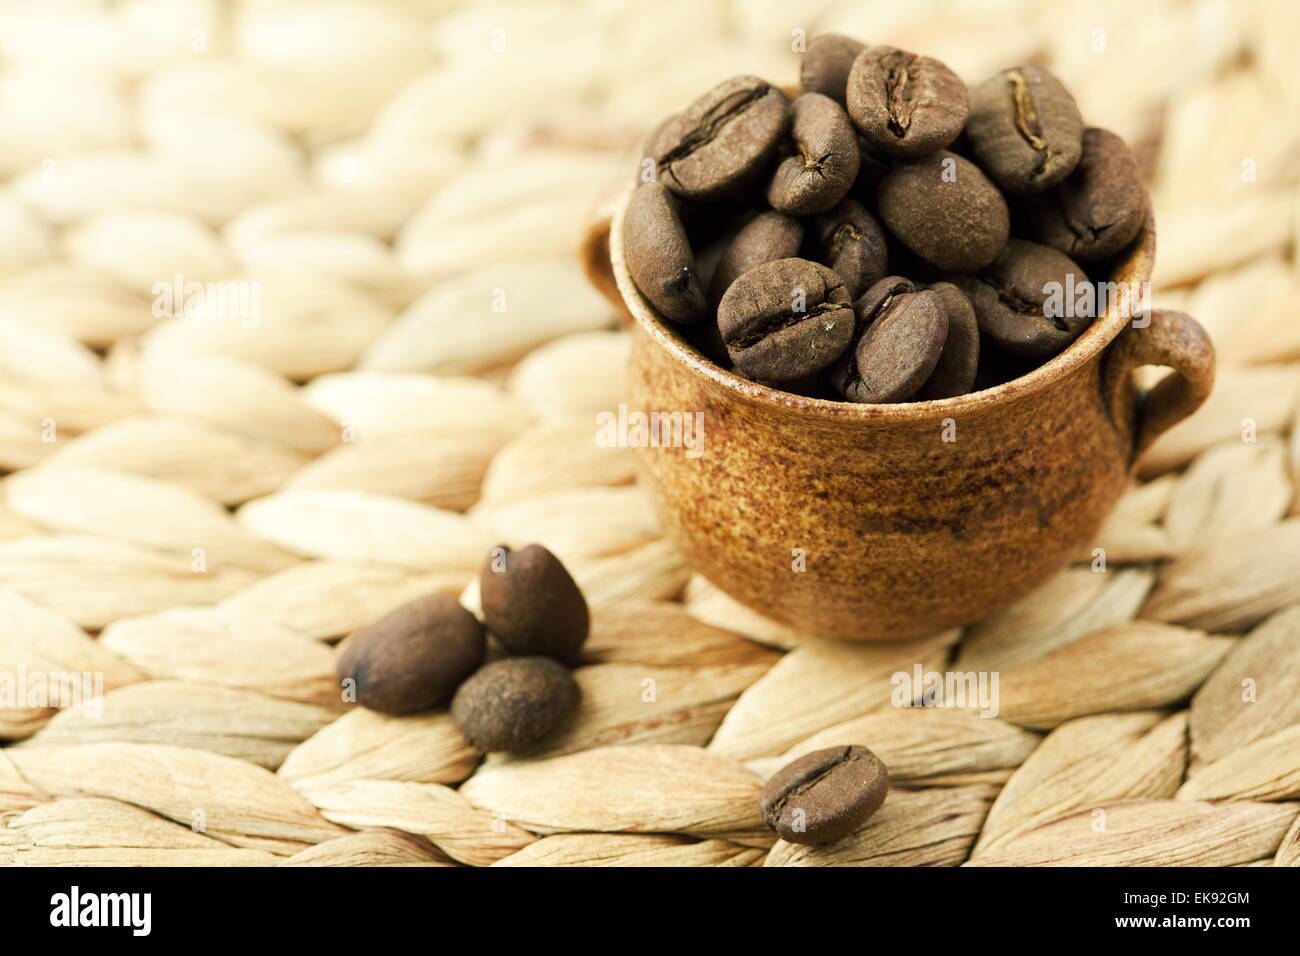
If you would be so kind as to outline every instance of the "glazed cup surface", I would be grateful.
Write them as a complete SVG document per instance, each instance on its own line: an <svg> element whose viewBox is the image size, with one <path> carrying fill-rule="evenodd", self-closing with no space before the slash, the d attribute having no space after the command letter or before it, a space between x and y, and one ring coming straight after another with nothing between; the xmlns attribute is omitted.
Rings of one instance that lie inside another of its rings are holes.
<svg viewBox="0 0 1300 956"><path fill-rule="evenodd" d="M918 636L976 620L1022 596L1081 553L1123 490L1138 453L1165 428L1194 409L1208 393L1213 377L1213 351L1197 323L1176 313L1152 313L1147 327L1129 319L1122 296L1064 352L1026 376L988 390L939 401L875 406L804 398L747 381L715 365L683 341L634 286L623 258L622 220L629 190L615 206L608 230L608 260L589 272L611 271L623 304L635 322L628 395L630 409L689 415L704 426L697 454L678 447L645 447L638 452L639 468L662 524L694 570L751 609L810 633L855 639L897 639ZM1111 281L1123 286L1150 281L1156 239L1149 209L1143 230L1115 268ZM1176 369L1147 399L1131 385L1132 369L1152 362Z"/></svg>

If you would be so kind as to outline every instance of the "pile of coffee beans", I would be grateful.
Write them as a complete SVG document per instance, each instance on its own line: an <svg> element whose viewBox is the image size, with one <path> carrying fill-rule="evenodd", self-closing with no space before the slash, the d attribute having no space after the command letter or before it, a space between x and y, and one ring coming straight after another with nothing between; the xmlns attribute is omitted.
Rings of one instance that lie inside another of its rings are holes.
<svg viewBox="0 0 1300 956"><path fill-rule="evenodd" d="M352 636L341 646L336 669L340 684L354 693L356 702L372 710L397 715L427 711L449 703L453 722L469 744L484 752L522 750L541 739L577 707L581 692L570 671L588 635L590 621L586 601L564 565L547 549L535 543L515 552L503 545L491 551L480 574L481 607L487 627L453 598L434 594L403 605ZM489 663L489 631L502 655Z"/></svg>
<svg viewBox="0 0 1300 956"><path fill-rule="evenodd" d="M852 745L827 748L804 755L781 769L768 780L760 794L760 811L766 824L788 843L821 844L842 838L861 826L884 802L889 788L889 777L884 763L870 749Z"/></svg>
<svg viewBox="0 0 1300 956"><path fill-rule="evenodd" d="M810 41L802 61L800 90L794 97L754 76L736 76L715 87L650 133L624 219L623 244L629 274L647 301L705 356L741 376L800 395L867 403L922 401L956 396L1021 376L1067 348L1095 316L1076 316L1065 299L1090 282L1109 279L1118 256L1138 237L1147 205L1139 164L1118 135L1085 126L1071 94L1049 71L1033 66L1012 67L971 88L940 61L887 46L868 47L847 37L825 34Z"/></svg>

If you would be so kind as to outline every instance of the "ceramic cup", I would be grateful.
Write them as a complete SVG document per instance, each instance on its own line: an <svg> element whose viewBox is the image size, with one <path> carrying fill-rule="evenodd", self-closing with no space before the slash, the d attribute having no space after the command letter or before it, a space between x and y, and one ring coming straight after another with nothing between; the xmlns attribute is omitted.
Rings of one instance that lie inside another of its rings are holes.
<svg viewBox="0 0 1300 956"><path fill-rule="evenodd" d="M716 365L689 346L635 288L623 257L622 220L630 191L611 203L610 220L594 225L583 248L588 273L607 293L615 287L634 327L628 398L631 411L681 413L704 425L697 448L645 447L638 454L641 478L652 494L659 519L692 568L746 607L810 633L853 639L903 639L969 623L1013 602L1081 555L1121 493L1140 453L1162 432L1200 406L1214 384L1214 351L1202 327L1181 313L1154 311L1134 320L1122 296L1065 351L1026 376L989 389L941 401L884 405L835 402L792 395L745 380ZM1155 228L1149 207L1143 230L1115 267L1113 282L1149 282L1154 258ZM1173 370L1149 392L1136 389L1131 373L1142 365L1167 365Z"/></svg>

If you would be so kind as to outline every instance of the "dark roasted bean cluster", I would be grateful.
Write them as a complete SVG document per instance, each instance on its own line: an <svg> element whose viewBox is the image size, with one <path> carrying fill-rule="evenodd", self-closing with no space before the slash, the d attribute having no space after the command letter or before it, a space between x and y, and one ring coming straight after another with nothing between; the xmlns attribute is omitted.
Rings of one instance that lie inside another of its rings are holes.
<svg viewBox="0 0 1300 956"><path fill-rule="evenodd" d="M449 705L453 722L469 744L482 751L520 751L542 739L578 706L581 692L568 667L575 663L591 628L586 600L563 564L546 548L535 543L516 552L502 545L490 553L480 574L480 593L484 622L506 656L486 663L488 647L484 624L449 595L431 595L401 606L344 641L337 662L337 677L351 699L370 709L399 716Z"/></svg>
<svg viewBox="0 0 1300 956"><path fill-rule="evenodd" d="M656 128L647 140L635 190L624 216L623 245L630 276L650 304L706 356L745 378L800 394L869 404L943 399L1007 381L1060 353L1086 329L1098 311L1060 308L1064 296L1092 281L1080 261L1107 279L1111 259L1136 239L1148 205L1138 164L1121 138L1103 129L1086 128L1070 92L1044 68L1010 68L971 88L939 60L887 46L869 47L843 36L823 35L808 43L795 99L755 76L726 80Z"/></svg>

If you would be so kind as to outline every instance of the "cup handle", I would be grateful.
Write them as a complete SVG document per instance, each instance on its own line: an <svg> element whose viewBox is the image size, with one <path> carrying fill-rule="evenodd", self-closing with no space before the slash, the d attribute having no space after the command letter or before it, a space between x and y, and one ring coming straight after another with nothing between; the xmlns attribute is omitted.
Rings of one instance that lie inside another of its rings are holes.
<svg viewBox="0 0 1300 956"><path fill-rule="evenodd" d="M598 198L587 215L578 251L579 260L589 283L617 308L627 324L632 319L622 298L615 279L610 255L609 236L616 206L624 191L624 186L618 185L605 190Z"/></svg>
<svg viewBox="0 0 1300 956"><path fill-rule="evenodd" d="M1162 433L1194 412L1210 394L1215 379L1215 352L1209 336L1198 322L1184 313L1166 310L1153 310L1148 313L1149 323L1142 326L1129 322L1110 347L1102 376L1103 399L1113 421L1123 433L1133 436L1130 463L1134 462ZM1132 381L1132 371L1144 365L1168 366L1173 370L1149 390L1139 390Z"/></svg>

